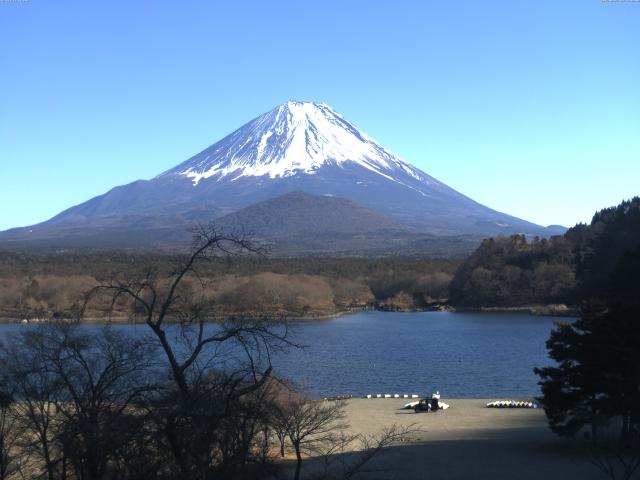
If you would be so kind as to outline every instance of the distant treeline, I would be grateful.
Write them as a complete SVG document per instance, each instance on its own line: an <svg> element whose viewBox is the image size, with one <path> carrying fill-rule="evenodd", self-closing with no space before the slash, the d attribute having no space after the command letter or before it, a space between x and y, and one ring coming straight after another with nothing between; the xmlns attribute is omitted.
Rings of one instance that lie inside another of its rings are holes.
<svg viewBox="0 0 640 480"><path fill-rule="evenodd" d="M450 287L450 302L455 305L473 307L511 307L560 303L577 305L584 299L601 296L607 291L610 274L629 255L640 251L640 198L636 197L617 206L598 211L589 225L579 224L569 230L562 236L529 241L523 236L517 235L506 238L488 239L462 264L456 273Z"/></svg>
<svg viewBox="0 0 640 480"><path fill-rule="evenodd" d="M383 258L314 259L310 258L286 259L253 257L249 258L218 258L201 265L198 270L198 277L189 278L185 285L203 281L207 287L205 291L212 309L221 315L233 313L254 314L276 313L297 316L329 315L353 309L373 308L390 309L421 309L432 303L446 301L449 285L460 260ZM119 252L87 254L64 252L53 254L42 254L2 252L0 256L0 318L48 318L52 316L68 317L76 313L87 291L97 284L114 278L125 280L148 270L162 275L169 273L185 258L178 256L130 254ZM105 305L97 305L95 315L99 316ZM119 313L124 317L132 314L123 308Z"/></svg>

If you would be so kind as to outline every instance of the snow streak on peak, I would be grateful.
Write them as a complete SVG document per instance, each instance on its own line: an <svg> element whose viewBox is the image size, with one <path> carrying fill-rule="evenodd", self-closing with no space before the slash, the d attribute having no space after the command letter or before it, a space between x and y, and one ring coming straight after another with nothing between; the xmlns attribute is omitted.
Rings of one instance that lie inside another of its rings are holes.
<svg viewBox="0 0 640 480"><path fill-rule="evenodd" d="M218 180L225 178L232 180L247 176L276 178L303 174L315 174L322 166L333 165L342 166L347 162L352 162L394 181L407 175L421 183L433 184L438 182L394 155L346 120L329 106L322 103L290 101L258 117L207 149L162 175L177 174L189 177L196 186L202 179L214 177Z"/></svg>

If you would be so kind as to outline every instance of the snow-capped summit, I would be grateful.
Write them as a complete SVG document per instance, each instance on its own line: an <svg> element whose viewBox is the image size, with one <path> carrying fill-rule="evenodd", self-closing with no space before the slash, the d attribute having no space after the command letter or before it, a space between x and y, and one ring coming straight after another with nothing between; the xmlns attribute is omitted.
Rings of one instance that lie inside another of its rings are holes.
<svg viewBox="0 0 640 480"><path fill-rule="evenodd" d="M251 121L199 154L161 175L183 175L191 179L196 186L203 179L213 178L220 180L227 177L233 180L246 176L275 178L292 176L298 174L314 174L324 166L335 165L340 166L348 162L358 165L386 178L402 183L402 177L407 175L427 184L437 182L390 152L343 117L329 106L323 103L289 101Z"/></svg>

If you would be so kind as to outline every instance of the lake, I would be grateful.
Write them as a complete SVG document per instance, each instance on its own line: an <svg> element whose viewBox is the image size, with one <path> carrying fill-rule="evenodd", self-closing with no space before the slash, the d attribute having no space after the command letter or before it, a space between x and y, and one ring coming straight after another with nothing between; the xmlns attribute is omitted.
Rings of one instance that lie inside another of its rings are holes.
<svg viewBox="0 0 640 480"><path fill-rule="evenodd" d="M446 398L467 398L530 397L540 394L533 368L550 364L545 344L556 318L515 313L473 313L427 312L412 313L362 312L331 320L294 324L295 342L305 345L304 349L295 349L285 354L276 354L273 359L274 371L279 375L292 380L313 396L320 397L341 395L392 394L428 394L437 389ZM19 324L0 325L0 335L24 327ZM117 326L137 333L146 332L145 326Z"/></svg>

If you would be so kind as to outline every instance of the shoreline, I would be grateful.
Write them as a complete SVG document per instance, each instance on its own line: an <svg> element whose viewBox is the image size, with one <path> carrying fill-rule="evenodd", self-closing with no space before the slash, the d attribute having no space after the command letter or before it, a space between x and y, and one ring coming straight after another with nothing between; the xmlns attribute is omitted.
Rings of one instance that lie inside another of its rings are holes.
<svg viewBox="0 0 640 480"><path fill-rule="evenodd" d="M556 305L536 305L512 307L468 307L460 306L455 308L455 311L463 313L527 313L534 316L549 316L572 317L577 317L581 314L579 308L574 306L569 306L562 304Z"/></svg>
<svg viewBox="0 0 640 480"><path fill-rule="evenodd" d="M365 312L398 313L416 313L439 312L462 313L520 313L535 316L552 316L573 318L579 316L579 310L575 307L563 305L538 305L514 307L456 307L446 304L438 304L423 308L399 309L370 307L354 308L328 313L322 313L299 315L281 312L247 315L243 318L257 320L270 317L285 320L291 323L298 323L317 322L336 319L347 315ZM79 322L90 325L106 324L125 325L131 325L146 324L142 319L134 320L128 317L113 317L109 320L105 318L91 317L86 317ZM4 316L0 316L0 324L39 324L51 322L52 318L24 318ZM227 315L212 316L206 323L215 323L234 316L231 312ZM177 323L179 322L167 318L167 323ZM62 318L69 321L74 320L70 318Z"/></svg>
<svg viewBox="0 0 640 480"><path fill-rule="evenodd" d="M322 314L315 314L303 316L291 315L290 316L283 313L267 313L260 315L247 315L243 318L258 320L262 318L280 318L292 323L300 323L330 320L352 314L368 311L376 311L373 309L365 309L357 310L353 310ZM119 325L145 325L144 319L138 319L134 320L127 317L112 317L111 319L94 317L85 317L78 323L90 325L110 324ZM54 319L40 318L27 318L5 317L0 316L0 325L5 324L43 324L51 322ZM224 316L213 316L206 323L217 323L234 316L234 313ZM171 324L176 324L180 322L173 319L166 319L165 322ZM57 320L76 321L72 318L61 318ZM241 318L241 315L235 315Z"/></svg>

